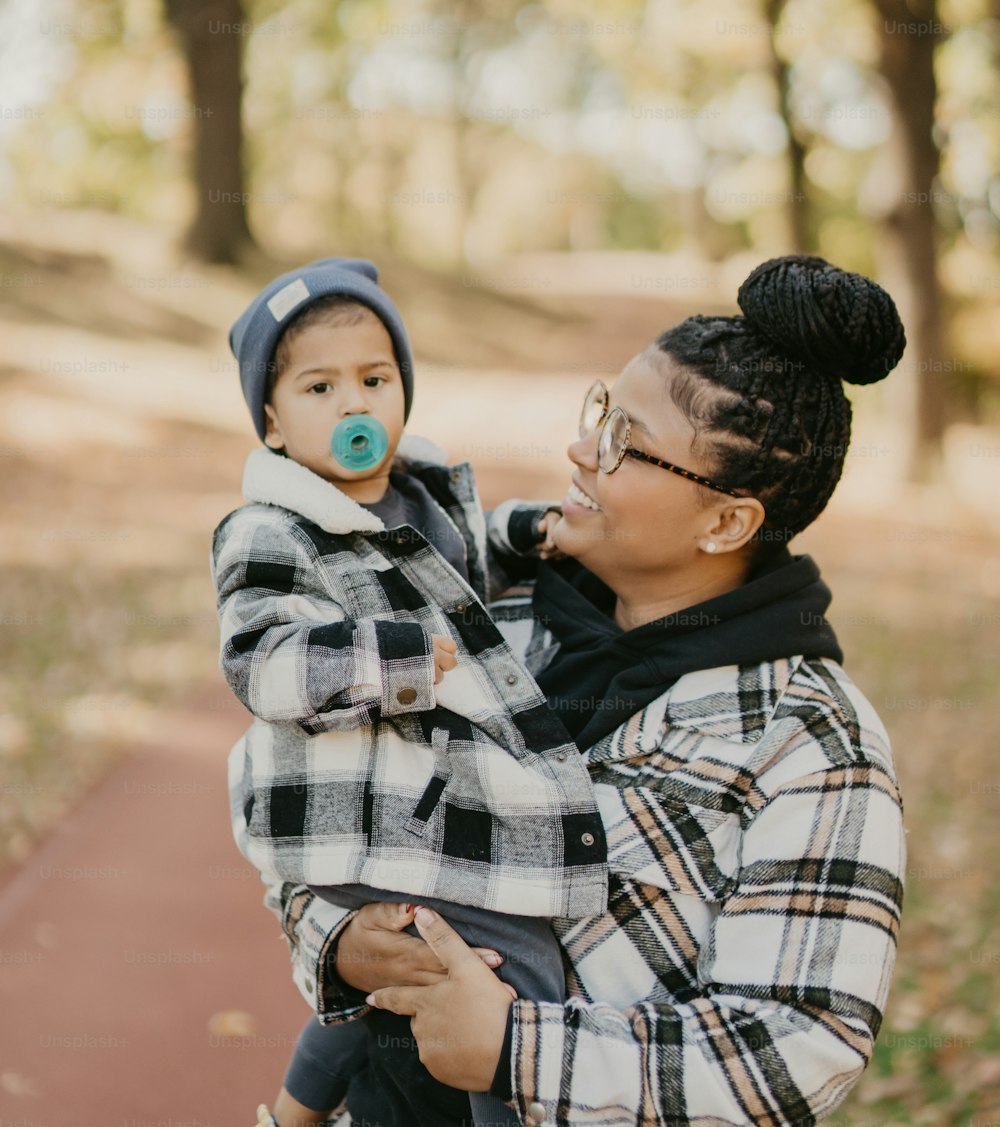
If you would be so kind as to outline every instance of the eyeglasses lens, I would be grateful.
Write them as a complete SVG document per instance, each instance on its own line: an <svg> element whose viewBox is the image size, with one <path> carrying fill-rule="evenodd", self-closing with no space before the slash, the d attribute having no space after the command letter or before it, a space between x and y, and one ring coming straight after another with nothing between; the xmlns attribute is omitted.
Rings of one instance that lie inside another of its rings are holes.
<svg viewBox="0 0 1000 1127"><path fill-rule="evenodd" d="M584 438L593 433L604 416L606 408L606 392L600 384L594 384L587 394L581 414L579 428L580 437Z"/></svg>
<svg viewBox="0 0 1000 1127"><path fill-rule="evenodd" d="M621 410L616 408L609 414L599 440L598 451L598 465L603 472L610 473L614 471L620 462L627 438L628 424L627 418Z"/></svg>

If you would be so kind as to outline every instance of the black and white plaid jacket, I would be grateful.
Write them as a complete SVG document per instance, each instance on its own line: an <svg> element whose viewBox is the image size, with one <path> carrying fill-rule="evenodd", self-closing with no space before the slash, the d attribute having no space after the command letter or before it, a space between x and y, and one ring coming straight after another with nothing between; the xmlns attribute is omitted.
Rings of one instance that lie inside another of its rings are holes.
<svg viewBox="0 0 1000 1127"><path fill-rule="evenodd" d="M213 568L222 638L220 664L233 690L256 720L230 754L229 779L234 832L241 851L266 877L324 886L360 883L417 896L432 896L508 913L579 918L604 910L607 893L606 841L586 767L535 682L484 609L485 598L510 582L495 564L517 562L511 534L533 523L540 509L508 503L497 512L490 538L468 464L448 468L433 444L407 435L397 452L397 465L422 480L466 542L470 582L465 582L431 543L409 525L386 531L380 519L300 464L261 448L248 457L243 486L249 504L226 517L214 533ZM435 686L431 633L453 637L459 663Z"/></svg>
<svg viewBox="0 0 1000 1127"><path fill-rule="evenodd" d="M714 668L686 675L617 730L584 752L606 827L611 875L608 912L580 921L554 921L567 966L569 999L565 1005L518 1000L515 1006L511 1085L524 1124L617 1127L808 1127L834 1110L863 1071L880 1026L894 965L905 862L900 800L885 732L874 710L837 663L795 658L749 666ZM294 979L325 1022L347 1021L367 1010L357 993L344 991L326 958L352 914L320 901L302 887L270 885L265 898L290 939ZM530 617L530 599L511 597L494 611L505 633L536 671L552 657L553 637Z"/></svg>

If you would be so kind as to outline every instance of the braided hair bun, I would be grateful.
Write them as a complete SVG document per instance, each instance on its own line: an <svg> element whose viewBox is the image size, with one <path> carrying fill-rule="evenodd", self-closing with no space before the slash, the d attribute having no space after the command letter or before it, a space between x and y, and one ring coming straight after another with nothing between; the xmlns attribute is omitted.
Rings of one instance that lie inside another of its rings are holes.
<svg viewBox="0 0 1000 1127"><path fill-rule="evenodd" d="M893 300L878 284L864 276L839 269L817 256L787 256L768 260L754 269L740 287L737 300L750 329L780 354L800 363L797 367L863 386L884 379L900 360L905 344L905 333Z"/></svg>

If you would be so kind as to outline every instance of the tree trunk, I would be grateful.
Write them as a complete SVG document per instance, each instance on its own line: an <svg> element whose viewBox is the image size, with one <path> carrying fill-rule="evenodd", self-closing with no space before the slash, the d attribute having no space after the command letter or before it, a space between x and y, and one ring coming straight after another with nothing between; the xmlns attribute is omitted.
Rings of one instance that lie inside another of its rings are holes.
<svg viewBox="0 0 1000 1127"><path fill-rule="evenodd" d="M778 107L788 135L787 159L789 190L785 211L790 252L800 254L807 253L813 246L811 219L806 192L805 163L805 148L796 135L789 99L790 66L777 52L775 30L788 0L765 0L764 11L769 27L770 69L778 94Z"/></svg>
<svg viewBox="0 0 1000 1127"><path fill-rule="evenodd" d="M467 261L466 239L468 222L472 212L472 201L476 186L474 163L468 147L470 132L468 114L469 84L469 29L474 26L476 15L475 4L467 0L449 4L455 24L455 34L451 51L453 90L452 118L453 171L455 187L454 200L450 201L453 217L454 245L453 254L456 267L464 266Z"/></svg>
<svg viewBox="0 0 1000 1127"><path fill-rule="evenodd" d="M908 347L900 370L889 382L891 404L907 432L906 449L902 452L907 478L926 477L940 460L949 394L949 365L942 361L942 295L937 269L937 229L934 211L940 156L933 134L936 91L933 56L945 30L938 20L937 0L873 0L879 19L880 69L889 91L893 115L885 203L881 210L884 227L883 246L886 284L896 301L906 327Z"/></svg>
<svg viewBox="0 0 1000 1127"><path fill-rule="evenodd" d="M194 128L193 174L197 192L197 210L186 240L189 251L206 262L235 263L252 240L247 222L242 155L241 109L242 91L241 60L243 38L250 29L240 0L166 0L167 17L179 35L188 69Z"/></svg>

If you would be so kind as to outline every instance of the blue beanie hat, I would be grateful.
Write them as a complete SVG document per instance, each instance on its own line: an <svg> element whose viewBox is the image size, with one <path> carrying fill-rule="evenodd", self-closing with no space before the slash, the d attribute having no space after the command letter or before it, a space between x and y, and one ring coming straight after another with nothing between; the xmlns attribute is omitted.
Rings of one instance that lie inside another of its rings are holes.
<svg viewBox="0 0 1000 1127"><path fill-rule="evenodd" d="M370 308L381 320L390 335L404 386L404 419L409 416L413 393L413 360L406 332L398 310L378 283L378 271L373 263L363 259L330 258L316 261L278 277L259 293L230 329L229 343L239 365L241 385L258 435L263 440L266 434L265 397L268 372L279 339L294 314L300 312L320 298L331 295L348 297Z"/></svg>

